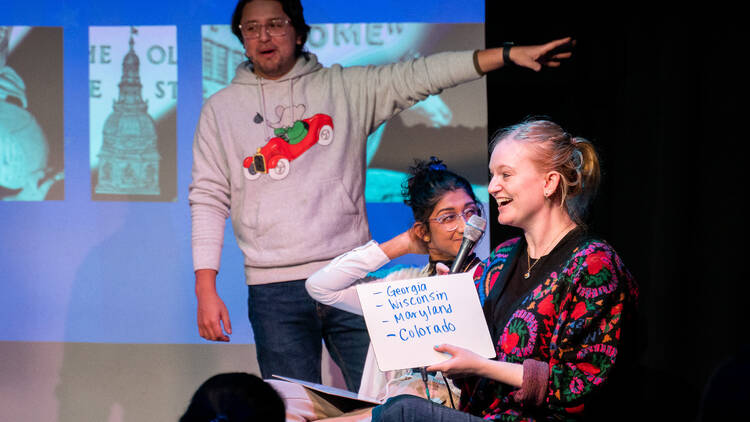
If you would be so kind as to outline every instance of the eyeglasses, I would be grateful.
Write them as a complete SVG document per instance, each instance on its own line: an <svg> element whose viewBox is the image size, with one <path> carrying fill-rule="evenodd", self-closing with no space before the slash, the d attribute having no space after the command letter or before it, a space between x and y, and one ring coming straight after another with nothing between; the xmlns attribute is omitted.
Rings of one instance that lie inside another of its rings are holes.
<svg viewBox="0 0 750 422"><path fill-rule="evenodd" d="M257 22L249 22L239 25L241 33L245 39L258 39L264 26L268 35L274 37L280 37L286 35L287 27L291 20L288 19L277 18L269 20L265 25Z"/></svg>
<svg viewBox="0 0 750 422"><path fill-rule="evenodd" d="M450 231L457 230L459 221L458 218L461 217L466 222L474 215L481 216L481 209L477 206L469 206L460 213L450 212L446 212L435 218L429 218L429 221L434 221L442 225L445 230Z"/></svg>

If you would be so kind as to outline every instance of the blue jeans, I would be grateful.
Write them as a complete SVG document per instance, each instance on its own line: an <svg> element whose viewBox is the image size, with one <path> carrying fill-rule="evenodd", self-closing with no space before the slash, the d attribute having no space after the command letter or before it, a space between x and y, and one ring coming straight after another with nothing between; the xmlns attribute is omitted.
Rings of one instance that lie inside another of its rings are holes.
<svg viewBox="0 0 750 422"><path fill-rule="evenodd" d="M321 384L321 364L322 342L323 340L332 358L341 370L348 389L355 392L359 389L363 368L370 342L363 317L316 302L308 294L304 286L305 280L292 281L249 286L248 312L256 343L258 361L263 378L267 379L274 375L286 376Z"/></svg>
<svg viewBox="0 0 750 422"><path fill-rule="evenodd" d="M389 399L382 405L374 407L372 411L372 422L472 422L484 422L482 418L447 407L431 402L423 398L411 395L400 395Z"/></svg>

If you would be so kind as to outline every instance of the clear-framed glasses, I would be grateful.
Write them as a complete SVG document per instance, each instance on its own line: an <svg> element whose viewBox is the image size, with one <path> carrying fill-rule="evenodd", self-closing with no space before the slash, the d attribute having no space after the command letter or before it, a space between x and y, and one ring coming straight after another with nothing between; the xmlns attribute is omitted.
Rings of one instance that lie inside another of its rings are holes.
<svg viewBox="0 0 750 422"><path fill-rule="evenodd" d="M434 218L429 218L429 221L434 221L441 225L446 231L453 231L457 229L459 222L459 216L465 222L474 215L481 216L481 208L475 204L464 209L461 213L451 212L446 212Z"/></svg>
<svg viewBox="0 0 750 422"><path fill-rule="evenodd" d="M268 21L267 23L263 24L256 22L247 22L240 25L239 26L241 33L245 39L256 39L260 37L261 31L264 27L268 35L274 37L280 37L286 35L287 30L290 20L282 18L276 18Z"/></svg>

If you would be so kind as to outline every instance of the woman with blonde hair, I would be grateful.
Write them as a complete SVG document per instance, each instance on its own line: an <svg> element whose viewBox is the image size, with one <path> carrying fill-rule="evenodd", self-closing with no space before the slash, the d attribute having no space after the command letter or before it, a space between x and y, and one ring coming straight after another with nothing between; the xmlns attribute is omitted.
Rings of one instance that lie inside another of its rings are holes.
<svg viewBox="0 0 750 422"><path fill-rule="evenodd" d="M523 236L502 242L476 270L475 279L497 355L496 359L485 359L470 351L450 345L439 345L434 348L451 356L448 360L428 368L453 376L462 393L460 408L465 413L436 406L419 398L400 396L373 410L373 421L447 421L581 419L591 415L591 408L601 408L619 371L628 361L634 342L634 320L638 291L635 281L611 245L589 232L583 223L587 208L599 185L600 175L599 160L593 145L585 139L572 136L555 123L547 120L530 120L501 130L493 136L490 163L491 180L488 189L497 204L499 223L523 229Z"/></svg>

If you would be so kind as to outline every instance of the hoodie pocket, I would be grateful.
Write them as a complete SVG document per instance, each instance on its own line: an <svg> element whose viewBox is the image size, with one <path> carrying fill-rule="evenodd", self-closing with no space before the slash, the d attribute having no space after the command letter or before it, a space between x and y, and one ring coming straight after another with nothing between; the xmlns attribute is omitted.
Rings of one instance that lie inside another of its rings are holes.
<svg viewBox="0 0 750 422"><path fill-rule="evenodd" d="M287 266L331 258L367 240L367 230L363 213L359 211L344 187L339 178L322 181L303 181L294 186L281 189L270 189L262 194L249 190L245 192L245 211L251 211L255 207L247 205L248 200L257 205L257 213L245 212L241 220L252 231L250 242L256 250L247 258L251 265L260 267Z"/></svg>

